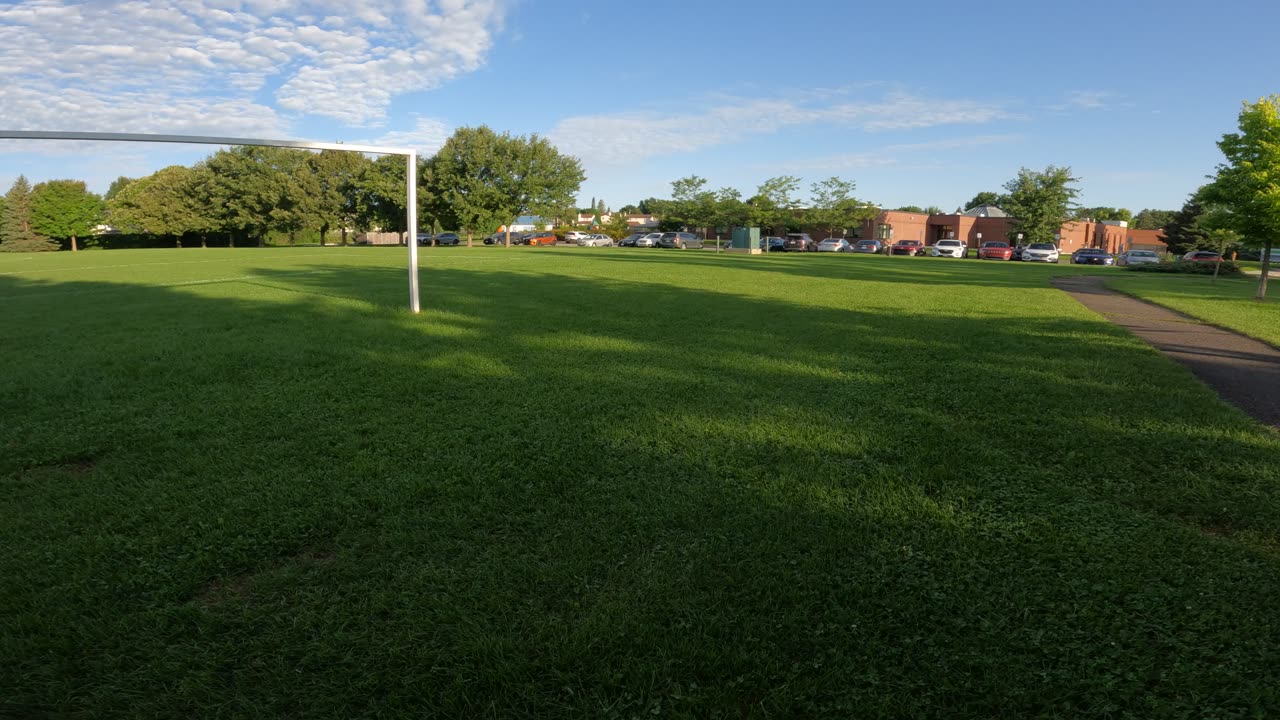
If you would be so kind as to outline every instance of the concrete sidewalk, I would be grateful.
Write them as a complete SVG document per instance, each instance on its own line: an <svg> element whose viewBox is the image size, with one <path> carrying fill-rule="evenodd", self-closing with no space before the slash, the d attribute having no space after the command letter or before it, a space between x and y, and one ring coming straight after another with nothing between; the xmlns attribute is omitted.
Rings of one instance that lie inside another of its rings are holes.
<svg viewBox="0 0 1280 720"><path fill-rule="evenodd" d="M1124 328L1188 368L1201 380L1221 396L1264 424L1280 429L1280 350L1260 341L1204 323L1171 310L1138 300L1106 288L1102 278L1086 276L1053 278L1054 285L1070 294L1084 305Z"/></svg>

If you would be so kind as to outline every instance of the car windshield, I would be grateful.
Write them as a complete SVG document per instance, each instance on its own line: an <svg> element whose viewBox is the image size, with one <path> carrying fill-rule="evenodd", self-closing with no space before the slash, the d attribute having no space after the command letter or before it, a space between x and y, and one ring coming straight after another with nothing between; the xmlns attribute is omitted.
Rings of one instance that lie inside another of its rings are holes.
<svg viewBox="0 0 1280 720"><path fill-rule="evenodd" d="M953 240L943 240L938 242L938 245L952 246L960 244L959 241Z"/></svg>
<svg viewBox="0 0 1280 720"><path fill-rule="evenodd" d="M993 248L1004 248L1008 247L1008 244L1003 242L989 242L984 244L984 247Z"/></svg>
<svg viewBox="0 0 1280 720"><path fill-rule="evenodd" d="M1028 246L1028 249L1035 250L1051 250L1055 249L1053 245L1045 243L1035 243Z"/></svg>
<svg viewBox="0 0 1280 720"><path fill-rule="evenodd" d="M905 246L916 246L920 244L916 241L902 241L897 244Z"/></svg>
<svg viewBox="0 0 1280 720"><path fill-rule="evenodd" d="M1135 257L1156 257L1155 253L1151 251L1131 251L1128 255Z"/></svg>

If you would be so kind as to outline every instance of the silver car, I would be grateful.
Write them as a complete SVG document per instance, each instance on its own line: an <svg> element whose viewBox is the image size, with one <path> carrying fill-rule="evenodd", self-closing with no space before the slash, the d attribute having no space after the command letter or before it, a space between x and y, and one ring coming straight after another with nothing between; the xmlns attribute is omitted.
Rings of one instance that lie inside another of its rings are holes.
<svg viewBox="0 0 1280 720"><path fill-rule="evenodd" d="M1059 251L1055 246L1049 243L1032 243L1026 247L1022 254L1022 260L1028 262L1036 262L1059 263Z"/></svg>
<svg viewBox="0 0 1280 720"><path fill-rule="evenodd" d="M1144 264L1159 264L1160 258L1156 252L1148 250L1130 250L1119 255L1116 260L1117 266L1124 266Z"/></svg>
<svg viewBox="0 0 1280 720"><path fill-rule="evenodd" d="M650 248L658 246L658 240L662 237L662 233L658 233L650 233L636 240L635 245L637 247L645 247Z"/></svg>
<svg viewBox="0 0 1280 720"><path fill-rule="evenodd" d="M844 238L827 238L820 242L817 247L817 252L825 252L846 253L853 252L853 248Z"/></svg>

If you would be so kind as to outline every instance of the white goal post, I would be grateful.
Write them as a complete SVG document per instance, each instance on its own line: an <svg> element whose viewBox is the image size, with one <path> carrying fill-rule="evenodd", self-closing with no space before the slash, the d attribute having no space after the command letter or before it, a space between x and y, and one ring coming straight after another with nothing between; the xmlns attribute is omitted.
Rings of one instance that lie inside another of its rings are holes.
<svg viewBox="0 0 1280 720"><path fill-rule="evenodd" d="M385 155L397 155L406 157L406 173L407 243L409 251L409 276L410 308L413 313L420 312L419 293L417 239L417 210L416 187L417 181L416 150L367 145L286 140L271 140L221 137L124 133L35 131L0 130L0 139L23 140L75 140L84 141L169 143L238 146L259 146L317 150L334 150Z"/></svg>

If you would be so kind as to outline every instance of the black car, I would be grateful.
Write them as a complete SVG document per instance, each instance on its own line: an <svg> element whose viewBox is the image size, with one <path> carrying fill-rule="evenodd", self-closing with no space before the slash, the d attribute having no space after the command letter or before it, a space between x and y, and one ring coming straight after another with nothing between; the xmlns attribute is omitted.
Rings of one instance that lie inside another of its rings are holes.
<svg viewBox="0 0 1280 720"><path fill-rule="evenodd" d="M643 233L634 233L618 242L618 247L635 247L638 239L648 234L647 231Z"/></svg>
<svg viewBox="0 0 1280 720"><path fill-rule="evenodd" d="M1023 260L1023 253L1026 248L1026 245L1016 245L1011 256L1011 260L1018 261Z"/></svg>
<svg viewBox="0 0 1280 720"><path fill-rule="evenodd" d="M1109 266L1114 264L1114 259L1112 255L1101 249L1097 248L1082 248L1072 254L1071 259L1071 264L1105 265Z"/></svg>
<svg viewBox="0 0 1280 720"><path fill-rule="evenodd" d="M767 237L762 239L761 244L762 249L766 252L781 252L785 251L785 242L783 238L779 237Z"/></svg>
<svg viewBox="0 0 1280 720"><path fill-rule="evenodd" d="M436 235L434 239L434 245L439 246L459 246L461 239L457 233L447 232Z"/></svg>

